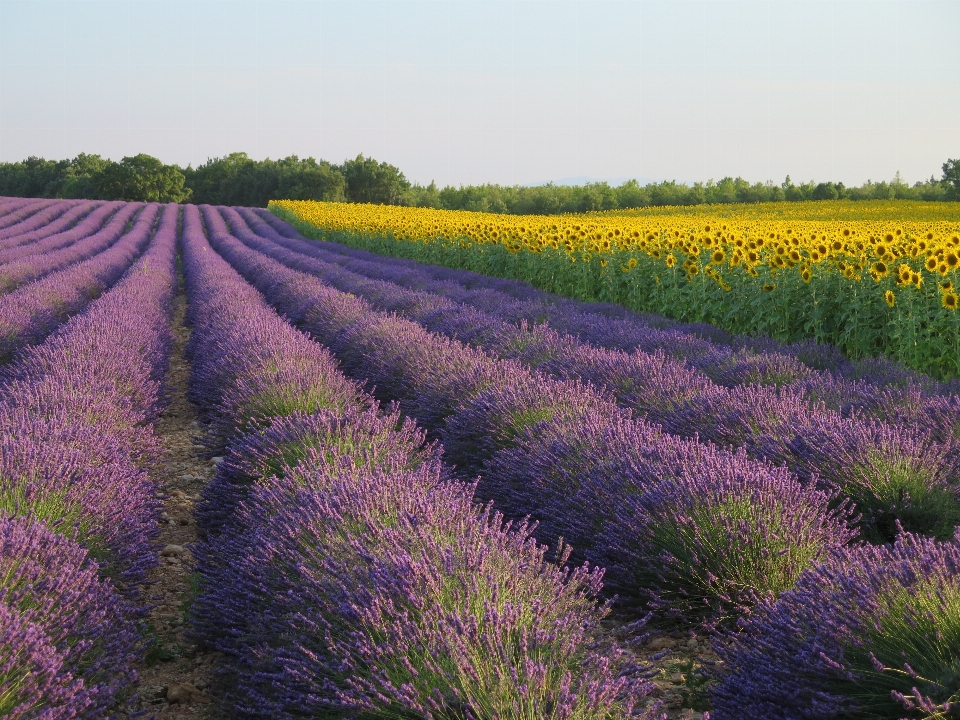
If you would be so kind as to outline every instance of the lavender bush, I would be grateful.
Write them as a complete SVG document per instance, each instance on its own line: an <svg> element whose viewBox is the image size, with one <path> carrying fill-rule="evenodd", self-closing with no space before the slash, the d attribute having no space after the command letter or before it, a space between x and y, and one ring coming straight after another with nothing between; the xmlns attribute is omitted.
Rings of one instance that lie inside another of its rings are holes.
<svg viewBox="0 0 960 720"><path fill-rule="evenodd" d="M203 589L193 609L195 630L204 641L228 653L226 696L236 714L254 717L294 717L331 711L460 718L621 717L650 689L641 670L624 665L616 649L594 647L605 608L593 601L602 573L584 568L572 570L545 561L546 548L533 543L525 526L514 531L489 510L474 506L472 486L447 481L433 446L423 446L424 434L409 423L400 426L397 412L379 417L370 401L357 396L348 408L273 416L234 441L202 508L207 525L219 528L197 552ZM217 362L227 367L255 367L240 356L259 353L257 344L232 342L233 336L251 339L255 328L263 344L273 344L293 331L256 296L208 247L189 207L185 225L185 270L191 302L194 358L207 348L221 349ZM231 391L236 375L208 372L198 394L221 412L242 415L248 393ZM212 298L233 299L251 297L243 313L222 319ZM217 426L237 430L232 420Z"/></svg>
<svg viewBox="0 0 960 720"><path fill-rule="evenodd" d="M957 717L960 700L960 533L945 543L903 532L891 546L852 548L809 570L792 589L742 622L741 628L715 645L724 662L713 695L717 718L922 718L929 720Z"/></svg>
<svg viewBox="0 0 960 720"><path fill-rule="evenodd" d="M3 214L0 218L0 239L14 238L22 233L26 233L46 225L63 212L70 206L69 202L46 199L42 200L4 197L0 199L0 210Z"/></svg>
<svg viewBox="0 0 960 720"><path fill-rule="evenodd" d="M0 632L0 685L8 691L0 696L0 707L15 717L57 717L108 718L125 690L136 677L133 664L139 652L139 638L134 626L121 612L123 604L109 584L98 579L97 567L78 544L32 521L0 514Z"/></svg>
<svg viewBox="0 0 960 720"><path fill-rule="evenodd" d="M902 488L903 480L893 480L895 487L851 481L859 466L849 468L833 454L797 456L806 437L822 436L827 426L836 444L843 425L859 433L861 454L880 456L890 451L876 432L877 423L856 412L864 409L887 420L920 428L934 426L960 401L960 396L923 396L916 386L878 391L875 386L818 375L793 357L776 352L718 349L698 339L697 373L687 362L669 359L669 353L689 356L693 348L681 352L676 342L667 343L662 336L653 343L657 354L598 349L548 329L512 325L498 309L491 314L429 292L415 291L384 280L371 280L316 258L332 254L318 245L282 238L270 230L262 230L273 240L256 236L235 210L220 210L244 244L291 267L311 272L343 291L358 293L376 307L399 312L430 330L483 349L497 357L518 360L531 367L574 381L586 381L612 393L619 403L683 436L706 438L728 447L745 448L750 455L798 469L805 475L839 476L835 483L862 507L869 539L889 540L894 521L900 520L910 530L948 536L960 514L956 495L943 488L952 484L953 439L936 432L939 441L927 453L926 472L912 474L909 488ZM448 443L448 457L466 467L465 458ZM396 273L393 264L380 259L381 277ZM478 425L476 436L491 438L492 428ZM892 424L884 426L880 434L904 433ZM385 396L401 397L389 386ZM377 269L377 262L367 261L363 267ZM293 245L314 257L287 249ZM383 373L370 379L380 385ZM881 506L884 519L875 519ZM855 415L844 420L840 412ZM874 533L877 522L885 527ZM936 510L924 506L932 501Z"/></svg>
<svg viewBox="0 0 960 720"><path fill-rule="evenodd" d="M616 677L624 662L615 647L590 650L605 610L590 599L599 588L600 573L583 568L571 571L545 561L545 548L530 541L527 528L509 529L497 516L472 504L470 487L443 481L436 468L389 474L300 466L287 480L254 491L251 502L242 506L239 522L244 528L220 554L243 559L215 577L222 606L253 614L224 649L244 650L248 661L237 666L243 713L291 718L334 710L365 710L380 716L411 713L439 718L608 718L625 716L650 688L641 678Z"/></svg>
<svg viewBox="0 0 960 720"><path fill-rule="evenodd" d="M178 209L173 206L164 209L150 248L120 283L42 344L26 350L16 362L6 368L0 414L0 509L19 515L29 515L54 527L70 530L100 564L102 573L115 579L127 595L135 598L149 568L157 562L152 542L156 536L160 502L146 468L159 456L159 446L148 424L159 413L163 402L161 386L171 347L169 323L175 282L174 267Z"/></svg>
<svg viewBox="0 0 960 720"><path fill-rule="evenodd" d="M64 671L64 656L49 641L41 628L6 605L0 604L0 712L4 717L19 720L36 717L41 711L44 717L66 720L77 717L90 706L83 681Z"/></svg>
<svg viewBox="0 0 960 720"><path fill-rule="evenodd" d="M128 223L143 210L143 205L129 203L111 203L95 210L75 226L61 233L33 242L0 252L0 291L7 292L21 285L93 256L108 248L122 236Z"/></svg>
<svg viewBox="0 0 960 720"><path fill-rule="evenodd" d="M792 444L797 465L802 475L832 483L855 502L864 519L865 531L871 539L881 542L893 541L900 525L908 531L932 535L943 539L951 537L956 526L960 524L960 446L954 441L944 444L932 442L929 433L915 432L876 422L859 422L848 419L836 419L797 434Z"/></svg>
<svg viewBox="0 0 960 720"><path fill-rule="evenodd" d="M38 245L38 241L44 241L52 236L59 236L55 247L60 247L73 241L65 231L71 228L102 206L102 202L83 201L81 202L66 202L55 205L34 217L31 224L40 223L33 230L25 223L18 224L16 228L11 228L9 233L0 229L0 252L3 252L3 262L7 262L9 256L16 257L17 252L29 245L32 252L43 245Z"/></svg>
<svg viewBox="0 0 960 720"><path fill-rule="evenodd" d="M217 533L229 522L252 486L274 476L285 476L291 469L303 464L335 467L347 462L371 472L400 473L415 469L425 463L439 463L436 445L425 445L425 434L409 418L402 420L396 408L384 415L374 402L369 408L351 407L340 413L321 411L309 414L299 412L273 418L269 426L256 429L235 439L211 481L204 489L196 510L197 522L209 533Z"/></svg>
<svg viewBox="0 0 960 720"><path fill-rule="evenodd" d="M112 229L119 239L103 252L30 283L0 297L0 362L10 361L16 352L25 346L39 342L71 315L79 311L117 281L146 247L152 235L160 207L153 205L142 209L129 232L124 232L126 223L138 209L137 205L123 211L127 216L125 222Z"/></svg>
<svg viewBox="0 0 960 720"><path fill-rule="evenodd" d="M694 530L680 539L684 549L665 580L647 571L653 562L662 566L663 536L650 536L654 529L678 519L654 496L645 496L658 510L642 507L635 498L663 477L662 460L647 462L649 428L582 386L543 379L513 361L495 360L479 350L427 332L414 323L365 308L361 301L326 302L335 292L318 281L255 252L228 235L210 208L205 213L213 216L211 242L282 309L307 307L300 324L332 348L348 374L370 380L381 396L400 400L401 408L442 435L448 456L467 475L480 470L480 496L494 498L513 518L531 514L556 534L539 536L549 543L561 534L599 564L614 563L617 590L659 598L662 610L703 608L707 624L725 619L760 596L786 588L805 566L830 548L851 540L846 509L830 510L833 495L802 487L788 473L722 450L710 456L722 471L713 490L717 498L698 518L721 510L722 516L705 531L748 546L732 544L712 559L697 549ZM671 461L693 473L707 447L698 442L675 443ZM544 469L554 461L567 472L566 483L537 482ZM584 452L561 453L553 441L585 437L604 437L604 443L570 442ZM677 512L697 507L693 496L707 491L677 471L675 483L684 483L691 500ZM622 431L621 464L609 461L610 436ZM751 512L760 518L743 532L733 532ZM622 536L606 532L607 518L615 518L622 528ZM625 475L623 466L641 466L640 475ZM811 532L795 532L807 524Z"/></svg>

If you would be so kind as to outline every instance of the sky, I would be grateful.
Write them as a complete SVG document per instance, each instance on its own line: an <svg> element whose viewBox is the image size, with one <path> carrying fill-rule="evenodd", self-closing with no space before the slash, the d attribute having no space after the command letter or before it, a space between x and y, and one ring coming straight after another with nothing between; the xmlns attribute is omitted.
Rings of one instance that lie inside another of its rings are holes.
<svg viewBox="0 0 960 720"><path fill-rule="evenodd" d="M396 165L414 182L528 184L572 178L702 181L740 175L751 182L829 180L852 184L891 179L898 170L908 183L941 175L941 163L960 154L960 0L429 0L102 0L0 0L0 162L36 155L60 160L86 151L117 159L142 152L185 166L240 150L257 159L296 155L338 162L363 154Z"/></svg>

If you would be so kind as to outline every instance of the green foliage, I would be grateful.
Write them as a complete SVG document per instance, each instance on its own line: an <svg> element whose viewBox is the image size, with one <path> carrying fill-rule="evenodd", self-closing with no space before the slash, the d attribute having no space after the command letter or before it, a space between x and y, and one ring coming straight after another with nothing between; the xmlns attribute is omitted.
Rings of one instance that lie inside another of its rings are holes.
<svg viewBox="0 0 960 720"><path fill-rule="evenodd" d="M330 163L312 158L301 159L294 155L278 160L257 161L248 157L246 153L238 152L219 158L210 159L195 169L188 168L185 172L188 186L193 190L193 201L197 203L254 207L265 207L271 199L292 199L334 201L345 201L346 183L342 174Z"/></svg>
<svg viewBox="0 0 960 720"><path fill-rule="evenodd" d="M259 207L279 199L364 202L512 214L552 214L632 209L654 206L690 206L711 203L750 203L841 199L860 200L908 199L929 201L960 200L960 160L949 160L943 164L943 177L907 185L898 175L888 183L868 181L861 187L846 187L841 183L811 181L795 185L788 176L782 184L751 183L739 177L688 185L671 180L643 185L632 179L614 187L603 181L575 186L549 184L529 187L490 184L439 188L432 181L428 186L412 185L397 167L362 155L337 165L310 157L301 160L296 154L277 160L254 160L240 151L185 170L142 154L115 162L96 155L81 154L72 160L54 161L32 156L18 163L0 163L0 195L26 197L150 200Z"/></svg>
<svg viewBox="0 0 960 720"><path fill-rule="evenodd" d="M72 160L50 161L35 157L16 163L0 163L0 195L23 197L68 198L162 202L183 202L190 198L190 189L185 187L184 173L175 165L164 165L161 161L146 154L123 158L119 163L93 155L81 154Z"/></svg>
<svg viewBox="0 0 960 720"><path fill-rule="evenodd" d="M751 184L742 178L725 177L720 180L688 185L670 181L641 185L634 179L615 187L603 182L574 186L548 184L534 187L487 185L437 188L433 183L427 188L415 184L405 194L403 204L420 207L499 213L543 215L629 209L656 206L689 206L707 204L720 204L843 199L863 200L882 199L910 199L936 201L950 199L947 183L933 179L910 186L900 180L898 175L890 182L867 182L860 188L846 188L843 183L826 182L794 184L789 177L779 186L770 182Z"/></svg>
<svg viewBox="0 0 960 720"><path fill-rule="evenodd" d="M943 174L942 183L949 188L949 198L955 200L960 200L960 159L951 159L943 164L942 168Z"/></svg>
<svg viewBox="0 0 960 720"><path fill-rule="evenodd" d="M347 200L351 202L397 205L401 203L404 192L410 189L410 184L399 169L385 162L378 162L372 158L366 158L359 154L355 159L345 161L338 169L346 181Z"/></svg>
<svg viewBox="0 0 960 720"><path fill-rule="evenodd" d="M190 196L192 191L184 187L185 176L176 166L167 166L157 159L145 154L139 154L132 157L125 157L118 163L109 161L99 174L96 184L98 199L152 202L185 202Z"/></svg>
<svg viewBox="0 0 960 720"><path fill-rule="evenodd" d="M98 186L101 177L111 161L105 159L98 155L89 155L82 153L71 161L65 171L63 184L59 194L60 197L77 199L84 198L99 198Z"/></svg>

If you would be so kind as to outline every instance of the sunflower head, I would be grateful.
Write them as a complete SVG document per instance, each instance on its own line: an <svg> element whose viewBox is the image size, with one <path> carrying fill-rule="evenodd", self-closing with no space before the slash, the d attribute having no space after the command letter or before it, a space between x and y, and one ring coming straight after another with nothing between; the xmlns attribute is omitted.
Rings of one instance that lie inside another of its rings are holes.
<svg viewBox="0 0 960 720"><path fill-rule="evenodd" d="M960 302L960 297L954 292L950 291L944 293L942 296L942 303L943 307L949 310L956 311Z"/></svg>
<svg viewBox="0 0 960 720"><path fill-rule="evenodd" d="M711 257L711 261L716 264L719 264L723 262L725 258L725 254L723 250L718 248L712 253Z"/></svg>
<svg viewBox="0 0 960 720"><path fill-rule="evenodd" d="M895 296L892 290L887 290L884 297L886 304L891 308L895 306Z"/></svg>

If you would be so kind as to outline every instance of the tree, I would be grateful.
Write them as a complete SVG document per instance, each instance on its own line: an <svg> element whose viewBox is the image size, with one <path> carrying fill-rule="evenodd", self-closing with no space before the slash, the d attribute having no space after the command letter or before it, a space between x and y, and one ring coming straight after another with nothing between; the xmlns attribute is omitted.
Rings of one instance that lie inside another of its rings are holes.
<svg viewBox="0 0 960 720"><path fill-rule="evenodd" d="M346 186L345 177L327 161L318 162L312 157L301 161L295 156L291 156L279 162L279 170L277 188L271 199L312 200L340 202L344 200Z"/></svg>
<svg viewBox="0 0 960 720"><path fill-rule="evenodd" d="M101 173L97 190L100 199L151 202L183 202L191 196L190 188L184 188L185 176L177 167L164 165L160 160L145 154L141 154L131 157L124 157L120 163L110 162Z"/></svg>
<svg viewBox="0 0 960 720"><path fill-rule="evenodd" d="M399 169L385 162L378 163L372 158L365 158L362 154L353 160L347 160L336 169L345 177L347 201L354 202L388 204L400 204L406 191L410 189L410 184Z"/></svg>
<svg viewBox="0 0 960 720"><path fill-rule="evenodd" d="M65 177L59 197L74 199L98 197L98 186L103 172L111 162L96 154L89 154L81 153L71 161L65 173Z"/></svg>
<svg viewBox="0 0 960 720"><path fill-rule="evenodd" d="M942 166L943 175L942 179L942 183L950 187L951 193L953 199L960 200L960 159L948 159Z"/></svg>
<svg viewBox="0 0 960 720"><path fill-rule="evenodd" d="M839 198L839 192L837 187L831 182L822 182L815 187L811 196L813 200L835 200Z"/></svg>

